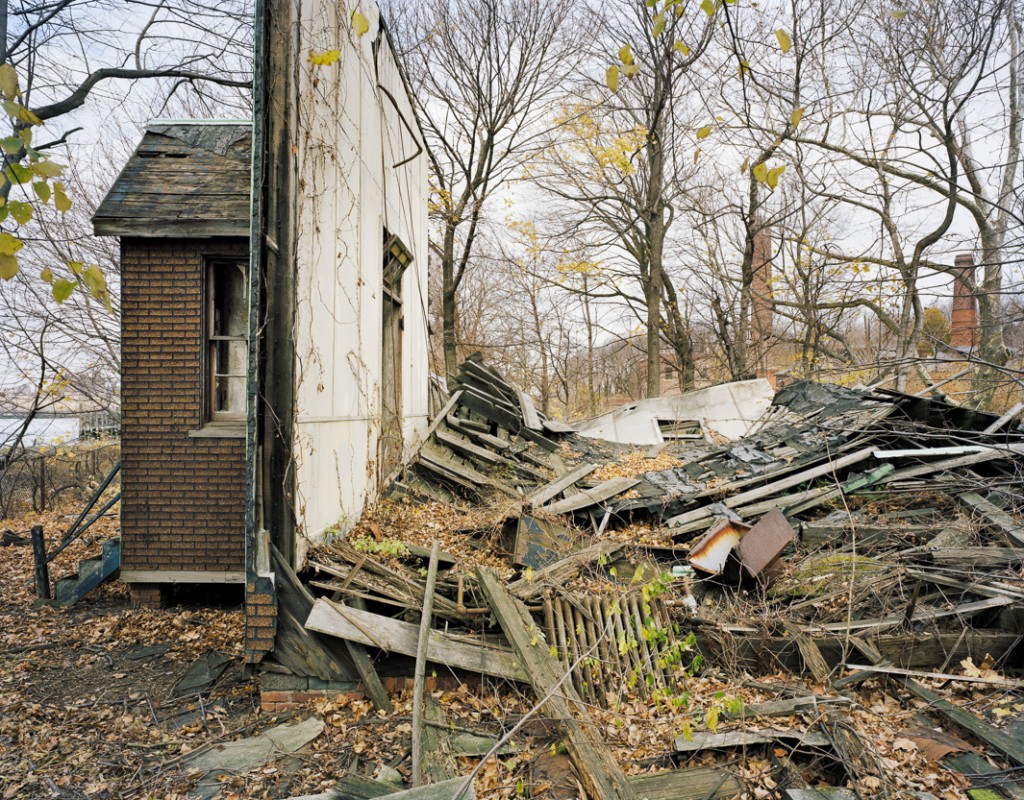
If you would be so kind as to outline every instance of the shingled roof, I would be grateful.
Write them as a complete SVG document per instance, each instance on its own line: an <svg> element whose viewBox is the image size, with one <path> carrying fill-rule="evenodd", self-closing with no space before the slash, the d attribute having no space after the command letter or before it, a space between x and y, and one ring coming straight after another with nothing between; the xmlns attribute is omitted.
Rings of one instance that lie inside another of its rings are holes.
<svg viewBox="0 0 1024 800"><path fill-rule="evenodd" d="M184 122L150 123L139 145L93 216L94 234L101 235L158 237L180 237L249 236L250 224L251 126L248 121Z"/></svg>

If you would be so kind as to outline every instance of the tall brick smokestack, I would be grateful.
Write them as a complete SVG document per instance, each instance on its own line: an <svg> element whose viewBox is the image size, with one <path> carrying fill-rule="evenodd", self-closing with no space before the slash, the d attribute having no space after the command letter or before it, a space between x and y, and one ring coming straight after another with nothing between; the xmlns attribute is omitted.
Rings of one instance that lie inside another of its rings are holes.
<svg viewBox="0 0 1024 800"><path fill-rule="evenodd" d="M773 321L773 306L770 298L772 275L772 249L771 232L769 228L763 228L754 235L752 267L753 276L751 310L751 334L753 342L762 342L771 335Z"/></svg>
<svg viewBox="0 0 1024 800"><path fill-rule="evenodd" d="M770 228L763 227L754 235L752 260L751 311L750 333L752 362L759 377L771 377L768 362L768 349L773 326L773 303L771 297L772 273L772 241Z"/></svg>
<svg viewBox="0 0 1024 800"><path fill-rule="evenodd" d="M955 347L970 349L977 345L977 302L976 298L964 281L973 287L974 263L972 254L960 254L955 257L950 343Z"/></svg>

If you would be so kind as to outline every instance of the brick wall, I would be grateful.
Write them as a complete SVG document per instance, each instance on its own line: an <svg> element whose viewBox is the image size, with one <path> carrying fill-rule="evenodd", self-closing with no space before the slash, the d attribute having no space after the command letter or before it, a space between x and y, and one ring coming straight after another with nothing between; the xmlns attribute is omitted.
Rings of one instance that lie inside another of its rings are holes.
<svg viewBox="0 0 1024 800"><path fill-rule="evenodd" d="M244 569L245 448L244 438L191 438L188 432L201 426L202 293L204 256L246 256L249 244L244 238L196 240L123 238L122 242L122 570L240 571Z"/></svg>

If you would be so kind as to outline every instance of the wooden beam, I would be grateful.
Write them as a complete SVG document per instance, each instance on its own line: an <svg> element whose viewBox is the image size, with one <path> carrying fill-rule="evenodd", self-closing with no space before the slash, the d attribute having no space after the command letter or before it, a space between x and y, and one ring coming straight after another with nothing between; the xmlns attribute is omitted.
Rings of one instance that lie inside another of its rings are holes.
<svg viewBox="0 0 1024 800"><path fill-rule="evenodd" d="M580 775L580 779L591 800L629 800L638 796L626 779L621 768L601 736L599 729L557 660L539 637L539 631L524 604L512 597L490 570L478 568L476 572L479 583L495 616L527 671L537 697L543 701L546 714L558 723L564 735L568 751Z"/></svg>
<svg viewBox="0 0 1024 800"><path fill-rule="evenodd" d="M983 433L990 434L998 431L1008 423L1012 421L1024 411L1024 402L1018 402L994 422L984 429Z"/></svg>
<svg viewBox="0 0 1024 800"><path fill-rule="evenodd" d="M595 487L588 489L581 489L578 494L550 504L537 509L537 511L553 515L559 515L583 509L600 503L626 491L640 482L640 478L619 477L604 482Z"/></svg>
<svg viewBox="0 0 1024 800"><path fill-rule="evenodd" d="M846 456L788 476L768 484L725 498L722 502L729 508L734 508L773 496L811 480L835 474L868 458L872 455L874 448L863 448ZM714 512L706 506L669 518L665 524L669 527L679 527L685 524L710 519L714 516Z"/></svg>
<svg viewBox="0 0 1024 800"><path fill-rule="evenodd" d="M1004 538L1011 547L1024 548L1024 527L1015 518L975 492L966 492L956 496L956 501L972 512L980 515L987 527L997 530Z"/></svg>
<svg viewBox="0 0 1024 800"><path fill-rule="evenodd" d="M818 626L806 626L811 630L817 631L840 632L856 630L881 629L908 622L930 621L953 616L968 617L986 610L998 608L1018 602L1019 598L997 596L955 606L951 609L923 608L916 610L909 621L904 611L895 612L884 617L866 620L855 620L848 622L829 623Z"/></svg>
<svg viewBox="0 0 1024 800"><path fill-rule="evenodd" d="M537 489L527 496L527 502L534 507L542 506L560 493L597 469L597 465L591 464L582 464L572 471Z"/></svg>
<svg viewBox="0 0 1024 800"><path fill-rule="evenodd" d="M344 640L345 647L360 677L366 692L370 697L377 709L382 710L389 714L392 713L392 705L388 694L382 682L364 645L350 640ZM365 609L365 601L360 598L353 598L351 602L355 608Z"/></svg>
<svg viewBox="0 0 1024 800"><path fill-rule="evenodd" d="M315 601L305 625L311 630L392 652L415 657L418 637L418 626L385 616L336 604L324 598ZM430 661L451 667L517 681L528 682L528 675L513 652L476 637L431 630L429 636Z"/></svg>
<svg viewBox="0 0 1024 800"><path fill-rule="evenodd" d="M426 665L428 654L429 638L437 576L440 542L436 540L432 543L422 612L418 631L414 673L414 689L412 715L412 786L422 786L421 758L422 754L423 696L425 688Z"/></svg>

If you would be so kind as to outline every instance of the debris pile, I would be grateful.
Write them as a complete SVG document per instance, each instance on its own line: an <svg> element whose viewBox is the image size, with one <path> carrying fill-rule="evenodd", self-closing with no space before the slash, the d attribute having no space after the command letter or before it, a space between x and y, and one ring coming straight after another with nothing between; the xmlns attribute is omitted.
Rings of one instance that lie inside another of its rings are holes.
<svg viewBox="0 0 1024 800"><path fill-rule="evenodd" d="M312 556L300 610L308 636L345 645L337 669L379 687L380 652L413 659L466 682L479 675L530 686L589 797L734 797L753 763L789 798L814 785L883 790L892 778L853 709L869 681L881 679L905 698L923 701L918 727L956 739L941 765L985 782L976 753L986 752L1007 768L1024 767L1024 742L987 710L1012 708L1022 728L1021 638L1024 631L1024 525L1020 524L1024 435L1011 416L992 415L900 392L799 383L781 391L741 437L725 442L721 434L676 436L642 449L588 437L539 413L526 396L478 359L463 364L457 386L417 455L392 482L393 503L372 514L345 540L331 542ZM661 742L665 723L678 728L659 764L688 767L658 777L666 787L640 791L608 744L618 734L598 722L633 702L643 702ZM749 708L711 704L694 716L693 680L702 663L768 695ZM746 754L741 768L713 753ZM969 690L970 709L948 699ZM692 769L712 770L699 781Z"/></svg>

